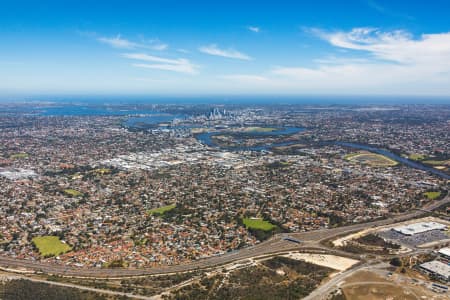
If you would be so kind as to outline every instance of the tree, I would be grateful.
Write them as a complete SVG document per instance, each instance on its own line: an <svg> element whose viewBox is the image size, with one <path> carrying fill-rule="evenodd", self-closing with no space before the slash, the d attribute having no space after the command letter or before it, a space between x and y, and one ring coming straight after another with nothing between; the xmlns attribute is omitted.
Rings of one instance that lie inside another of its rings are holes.
<svg viewBox="0 0 450 300"><path fill-rule="evenodd" d="M402 266L402 261L399 259L401 258L395 257L391 259L390 262L391 265L398 267Z"/></svg>

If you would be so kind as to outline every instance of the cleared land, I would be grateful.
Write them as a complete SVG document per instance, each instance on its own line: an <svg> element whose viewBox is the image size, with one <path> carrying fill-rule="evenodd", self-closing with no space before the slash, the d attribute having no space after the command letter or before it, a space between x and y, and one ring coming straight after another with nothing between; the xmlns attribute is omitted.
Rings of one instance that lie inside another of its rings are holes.
<svg viewBox="0 0 450 300"><path fill-rule="evenodd" d="M163 206L158 208L152 209L148 211L148 214L155 215L162 215L167 212L175 208L176 206L176 204L170 204L172 205Z"/></svg>
<svg viewBox="0 0 450 300"><path fill-rule="evenodd" d="M274 225L269 222L259 218L243 218L242 220L247 229L251 229L267 231L270 231L276 228L276 225Z"/></svg>
<svg viewBox="0 0 450 300"><path fill-rule="evenodd" d="M343 271L348 269L360 261L344 257L332 255L323 254L301 253L291 253L283 256L297 260L302 260L306 262L337 270L339 271Z"/></svg>
<svg viewBox="0 0 450 300"><path fill-rule="evenodd" d="M445 299L447 295L439 295L430 291L426 288L421 286L408 284L408 281L403 281L395 275L390 278L385 277L369 271L359 271L354 274L345 280L345 282L340 286L344 296L340 299L353 300L383 300L387 299L394 300L433 299Z"/></svg>
<svg viewBox="0 0 450 300"><path fill-rule="evenodd" d="M40 255L45 256L44 257L55 256L65 253L71 250L72 248L68 245L62 242L61 242L59 238L55 236L44 236L40 237L36 237L32 239L32 241L37 248L38 248Z"/></svg>
<svg viewBox="0 0 450 300"><path fill-rule="evenodd" d="M424 193L424 197L425 195L428 199L432 200L436 199L441 196L441 192L431 191L429 192Z"/></svg>
<svg viewBox="0 0 450 300"><path fill-rule="evenodd" d="M343 158L349 161L354 162L365 164L375 167L385 167L394 166L398 164L397 162L385 156L378 154L367 152L360 152L356 153L352 153L347 155Z"/></svg>

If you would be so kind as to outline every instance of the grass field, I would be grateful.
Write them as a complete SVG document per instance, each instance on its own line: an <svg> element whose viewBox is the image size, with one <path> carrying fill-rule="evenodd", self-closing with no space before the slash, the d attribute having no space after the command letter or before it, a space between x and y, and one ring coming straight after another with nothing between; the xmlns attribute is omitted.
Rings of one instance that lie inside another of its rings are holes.
<svg viewBox="0 0 450 300"><path fill-rule="evenodd" d="M97 169L91 171L91 172L96 174L101 175L109 174L111 173L111 169L105 168L99 168Z"/></svg>
<svg viewBox="0 0 450 300"><path fill-rule="evenodd" d="M429 192L424 193L424 197L425 195L428 199L433 200L438 198L439 196L440 198L441 192L435 192L431 191Z"/></svg>
<svg viewBox="0 0 450 300"><path fill-rule="evenodd" d="M413 153L414 154L410 154L408 157L409 159L419 161L425 159L425 156L421 154Z"/></svg>
<svg viewBox="0 0 450 300"><path fill-rule="evenodd" d="M259 230L268 231L272 230L276 228L276 226L267 221L264 220L259 218L255 219L256 218L242 218L243 222L247 229L254 229Z"/></svg>
<svg viewBox="0 0 450 300"><path fill-rule="evenodd" d="M12 154L10 157L10 159L24 159L29 157L30 156L26 153L15 153L17 154Z"/></svg>
<svg viewBox="0 0 450 300"><path fill-rule="evenodd" d="M60 241L58 237L54 236L44 236L40 237L36 237L31 240L38 249L40 254L41 255L45 257L56 256L67 252L71 250L72 248L68 245Z"/></svg>
<svg viewBox="0 0 450 300"><path fill-rule="evenodd" d="M148 214L155 215L163 215L164 213L169 211L175 208L176 206L176 204L172 204L170 205L169 205L153 209L149 210L148 209Z"/></svg>
<svg viewBox="0 0 450 300"><path fill-rule="evenodd" d="M375 167L385 167L394 166L398 164L399 163L385 156L379 154L367 152L360 152L358 153L354 153L346 155L344 158L345 159L352 162L356 162L369 165Z"/></svg>
<svg viewBox="0 0 450 300"><path fill-rule="evenodd" d="M103 264L103 267L106 268L124 268L128 266L128 264L126 262L121 259L117 260L114 260Z"/></svg>
<svg viewBox="0 0 450 300"><path fill-rule="evenodd" d="M444 165L450 165L450 160L424 160L423 163L435 166Z"/></svg>
<svg viewBox="0 0 450 300"><path fill-rule="evenodd" d="M248 127L243 130L246 132L272 132L277 130L277 128L265 127Z"/></svg>
<svg viewBox="0 0 450 300"><path fill-rule="evenodd" d="M65 192L64 193L69 196L74 197L79 197L83 196L83 193L80 192L76 190L72 189L67 189L63 191Z"/></svg>
<svg viewBox="0 0 450 300"><path fill-rule="evenodd" d="M359 155L362 154L358 152L356 153L351 153L344 156L345 161L346 160L350 160L349 161L354 157Z"/></svg>

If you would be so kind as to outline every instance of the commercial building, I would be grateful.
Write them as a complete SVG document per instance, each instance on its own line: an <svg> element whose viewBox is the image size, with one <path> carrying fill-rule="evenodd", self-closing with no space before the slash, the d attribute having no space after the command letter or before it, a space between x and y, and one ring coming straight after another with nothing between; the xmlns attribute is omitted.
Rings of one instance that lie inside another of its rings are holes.
<svg viewBox="0 0 450 300"><path fill-rule="evenodd" d="M439 254L446 259L450 260L450 247L445 247L447 248L443 248L438 251Z"/></svg>
<svg viewBox="0 0 450 300"><path fill-rule="evenodd" d="M420 265L420 268L431 275L435 276L440 279L447 282L450 281L450 266L447 264L443 263L439 261L429 261L431 262L427 262Z"/></svg>
<svg viewBox="0 0 450 300"><path fill-rule="evenodd" d="M393 230L405 235L409 235L409 236L429 231L434 230L443 230L447 228L447 226L443 224L435 222L418 222L420 223L415 223L408 225L396 227L393 228Z"/></svg>

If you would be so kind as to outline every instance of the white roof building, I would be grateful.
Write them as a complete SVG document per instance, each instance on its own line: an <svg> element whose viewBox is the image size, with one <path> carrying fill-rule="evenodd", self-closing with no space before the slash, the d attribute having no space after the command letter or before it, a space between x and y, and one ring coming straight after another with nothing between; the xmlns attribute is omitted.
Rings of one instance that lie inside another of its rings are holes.
<svg viewBox="0 0 450 300"><path fill-rule="evenodd" d="M450 258L450 247L445 247L447 248L443 248L438 251L438 253L447 258Z"/></svg>
<svg viewBox="0 0 450 300"><path fill-rule="evenodd" d="M450 266L447 264L443 263L439 261L429 261L431 262L427 262L420 265L421 268L428 272L438 276L443 279L449 282L450 278Z"/></svg>
<svg viewBox="0 0 450 300"><path fill-rule="evenodd" d="M33 170L21 169L8 169L0 168L0 175L9 179L12 180L24 179L32 177L36 177L37 175Z"/></svg>
<svg viewBox="0 0 450 300"><path fill-rule="evenodd" d="M444 224L439 223L435 222L417 222L419 223L415 223L408 225L403 226L395 227L392 229L394 230L405 235L413 235L433 230L443 230L447 228L448 227Z"/></svg>

